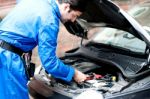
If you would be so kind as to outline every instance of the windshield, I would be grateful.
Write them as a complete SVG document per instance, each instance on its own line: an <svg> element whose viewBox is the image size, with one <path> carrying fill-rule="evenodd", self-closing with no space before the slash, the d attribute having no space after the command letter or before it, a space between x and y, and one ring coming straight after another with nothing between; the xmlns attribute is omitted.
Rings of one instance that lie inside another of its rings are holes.
<svg viewBox="0 0 150 99"><path fill-rule="evenodd" d="M93 39L94 42L107 44L115 46L117 46L129 49L130 50L136 52L140 52L144 53L146 48L146 46L145 42L137 38L131 34L125 31L120 30L111 28L104 28L104 29L96 34ZM131 16L135 18L146 30L150 35L150 8L150 4L145 4L147 5L142 5L134 7L134 8L127 12L131 15Z"/></svg>

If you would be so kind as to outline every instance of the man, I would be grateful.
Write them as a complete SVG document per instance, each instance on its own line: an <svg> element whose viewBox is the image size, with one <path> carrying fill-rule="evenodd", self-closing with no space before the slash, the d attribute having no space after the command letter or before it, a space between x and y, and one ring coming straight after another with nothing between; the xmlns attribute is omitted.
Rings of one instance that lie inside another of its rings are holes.
<svg viewBox="0 0 150 99"><path fill-rule="evenodd" d="M51 74L55 77L66 81L71 81L73 77L76 82L81 82L85 80L86 79L86 75L77 70L70 66L68 66L62 63L57 57L55 51L56 51L57 41L57 37L59 30L59 20L64 23L68 21L70 21L74 22L78 16L80 16L84 10L87 0L61 0L57 1L53 0L21 0L23 1L19 2L12 12L7 15L0 24L0 71L1 75L0 80L0 99L28 99L27 80L28 82L27 77L23 62L20 56L22 55L22 51L27 52L31 50L37 45L38 45L38 50L39 54L42 64L47 71L47 72Z"/></svg>

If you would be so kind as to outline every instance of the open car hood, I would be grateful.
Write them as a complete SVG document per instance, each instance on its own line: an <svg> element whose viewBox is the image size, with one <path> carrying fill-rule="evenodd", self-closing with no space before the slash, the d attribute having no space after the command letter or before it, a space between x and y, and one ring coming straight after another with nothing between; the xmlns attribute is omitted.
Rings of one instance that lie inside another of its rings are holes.
<svg viewBox="0 0 150 99"><path fill-rule="evenodd" d="M85 26L91 24L92 27L96 26L109 27L110 27L126 31L132 34L136 37L146 42L147 45L150 49L150 36L142 27L142 26L124 11L115 4L110 1L106 0L91 0L88 5L85 12L82 15L77 21L73 23L69 22L65 23L65 26L69 32L80 37L87 38L88 29L83 26Z"/></svg>

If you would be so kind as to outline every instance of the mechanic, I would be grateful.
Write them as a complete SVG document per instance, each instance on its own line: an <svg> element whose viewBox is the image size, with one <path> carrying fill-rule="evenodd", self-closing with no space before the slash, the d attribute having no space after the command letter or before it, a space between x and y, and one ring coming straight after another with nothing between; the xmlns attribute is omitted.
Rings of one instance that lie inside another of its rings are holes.
<svg viewBox="0 0 150 99"><path fill-rule="evenodd" d="M86 75L70 66L64 64L56 55L57 38L59 30L59 22L66 23L64 22L70 21L74 22L78 16L80 16L85 9L88 0L33 0L21 0L11 12L4 18L0 24L0 71L1 75L0 80L0 99L29 99L28 92L27 84L28 80L28 76L26 75L26 71L24 67L24 63L21 58L22 54L22 53L30 51L38 45L38 51L42 64L48 73L49 73L55 77L69 82L73 79L77 82L81 82L85 80L86 79Z"/></svg>

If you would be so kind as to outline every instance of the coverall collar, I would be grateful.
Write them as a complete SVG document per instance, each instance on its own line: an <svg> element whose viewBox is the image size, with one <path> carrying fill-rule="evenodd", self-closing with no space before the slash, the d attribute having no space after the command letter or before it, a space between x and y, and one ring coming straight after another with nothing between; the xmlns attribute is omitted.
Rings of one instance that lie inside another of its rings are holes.
<svg viewBox="0 0 150 99"><path fill-rule="evenodd" d="M51 7L53 7L55 12L56 12L57 17L58 15L59 20L61 16L60 11L57 4L55 0L48 0L49 4L53 6Z"/></svg>

